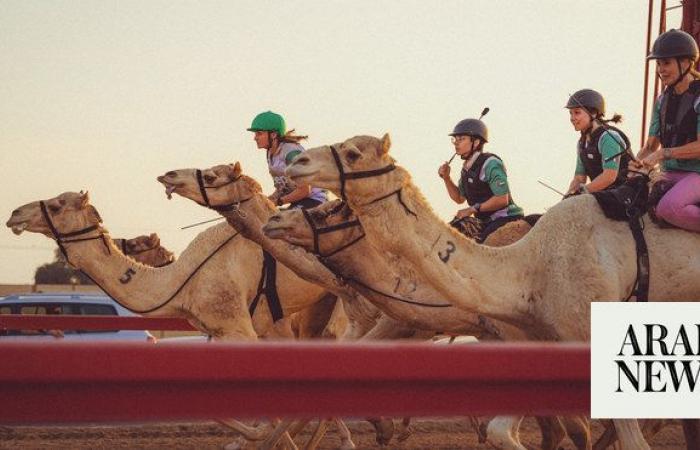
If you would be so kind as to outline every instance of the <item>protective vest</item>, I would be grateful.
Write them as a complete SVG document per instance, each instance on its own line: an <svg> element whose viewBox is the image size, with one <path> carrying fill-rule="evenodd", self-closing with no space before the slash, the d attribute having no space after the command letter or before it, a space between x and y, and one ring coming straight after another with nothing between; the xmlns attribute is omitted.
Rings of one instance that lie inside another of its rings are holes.
<svg viewBox="0 0 700 450"><path fill-rule="evenodd" d="M628 164L631 160L629 152L631 145L629 139L622 131L615 127L606 125L599 127L591 133L590 137L587 141L585 135L580 138L578 146L579 157L584 167L587 176L592 180L598 176L603 172L603 161L602 154L600 150L600 142L604 135L608 134L605 129L616 131L622 138L622 142L618 142L620 152L624 150L626 152L621 155L617 177L613 184L610 187L619 185L627 179ZM616 142L620 140L615 136L610 134Z"/></svg>
<svg viewBox="0 0 700 450"><path fill-rule="evenodd" d="M697 121L698 115L695 111L694 105L700 93L700 80L695 80L690 83L689 89L679 95L675 94L671 88L667 89L660 99L660 139L663 148L677 147L697 140Z"/></svg>
<svg viewBox="0 0 700 450"><path fill-rule="evenodd" d="M463 188L467 201L470 206L476 203L483 203L495 195L487 182L480 179L482 168L486 162L491 156L501 160L499 156L489 153L481 153L477 158L469 169L462 169ZM478 219L486 221L490 220L490 216L494 211L484 213L479 212L475 215ZM511 202L513 201L511 196Z"/></svg>

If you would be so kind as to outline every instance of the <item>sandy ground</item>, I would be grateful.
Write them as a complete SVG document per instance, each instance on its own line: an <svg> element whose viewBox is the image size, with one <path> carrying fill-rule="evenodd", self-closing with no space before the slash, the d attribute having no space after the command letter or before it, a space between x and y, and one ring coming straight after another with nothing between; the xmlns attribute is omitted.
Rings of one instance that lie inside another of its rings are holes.
<svg viewBox="0 0 700 450"><path fill-rule="evenodd" d="M168 423L73 426L51 427L47 426L35 427L0 427L0 449L68 449L72 450L97 449L222 449L225 444L232 441L238 434L212 422L196 423ZM490 449L487 445L478 443L477 437L466 419L454 418L439 419L417 419L413 423L414 434L402 444L393 440L389 446L383 448L412 450L435 449L443 450L454 449ZM650 443L654 450L678 450L685 449L682 430L678 423L666 428ZM358 449L372 449L381 448L374 441L374 430L367 422L355 420L346 422L351 431ZM521 441L530 448L537 448L539 444L539 431L533 419L527 419L521 430ZM334 427L329 432L319 448L324 449L337 449L340 441ZM310 426L295 440L300 447L310 436ZM600 435L602 428L594 423L593 432L594 438ZM575 448L567 439L563 448L567 450Z"/></svg>

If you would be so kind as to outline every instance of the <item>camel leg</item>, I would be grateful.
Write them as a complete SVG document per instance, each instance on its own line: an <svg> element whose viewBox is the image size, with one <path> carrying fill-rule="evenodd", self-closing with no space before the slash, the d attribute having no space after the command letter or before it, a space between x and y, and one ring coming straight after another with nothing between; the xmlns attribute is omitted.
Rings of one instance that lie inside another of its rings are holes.
<svg viewBox="0 0 700 450"><path fill-rule="evenodd" d="M469 423L472 427L478 438L478 443L482 444L487 443L487 434L486 423L482 421L479 417L475 416L468 416Z"/></svg>
<svg viewBox="0 0 700 450"><path fill-rule="evenodd" d="M527 450L519 441L518 432L519 426L523 419L523 416L497 416L490 421L487 427L487 439L489 443L498 449L509 450Z"/></svg>
<svg viewBox="0 0 700 450"><path fill-rule="evenodd" d="M285 445L294 450L299 450L295 444L287 432L287 431L294 422L292 419L283 419L278 423L273 431L264 441L259 448L261 450L272 450L278 443L282 438Z"/></svg>
<svg viewBox="0 0 700 450"><path fill-rule="evenodd" d="M561 417L560 419L569 437L578 450L592 450L592 442L590 430L590 423L587 417L583 416L575 416L571 417Z"/></svg>
<svg viewBox="0 0 700 450"><path fill-rule="evenodd" d="M593 450L604 450L614 444L617 440L617 436L613 422L610 420L603 420L604 431L600 438L597 440L593 446Z"/></svg>
<svg viewBox="0 0 700 450"><path fill-rule="evenodd" d="M338 418L334 418L335 423L341 440L340 450L354 450L356 447L355 443L352 441L352 437L350 431L342 419Z"/></svg>
<svg viewBox="0 0 700 450"><path fill-rule="evenodd" d="M312 420L310 419L303 419L295 422L290 428L288 432L290 436L290 437L295 438L298 433L302 431L305 426Z"/></svg>
<svg viewBox="0 0 700 450"><path fill-rule="evenodd" d="M403 442L409 438L413 434L413 430L410 425L411 417L404 417L401 422L399 426L399 433L396 439L400 442Z"/></svg>
<svg viewBox="0 0 700 450"><path fill-rule="evenodd" d="M689 450L696 449L700 448L700 420L696 419L682 419L681 421L685 438L686 444L686 448Z"/></svg>
<svg viewBox="0 0 700 450"><path fill-rule="evenodd" d="M254 427L232 419L216 419L217 422L241 434L248 440L256 441L259 440L263 440L269 430L267 426L264 423Z"/></svg>
<svg viewBox="0 0 700 450"><path fill-rule="evenodd" d="M327 419L320 419L318 424L312 435L303 448L306 450L315 450L318 446L321 440L325 434L327 429L331 422L331 420Z"/></svg>
<svg viewBox="0 0 700 450"><path fill-rule="evenodd" d="M645 441L637 420L635 419L614 419L615 428L620 442L622 450L650 450L649 444Z"/></svg>
<svg viewBox="0 0 700 450"><path fill-rule="evenodd" d="M394 431L394 425L393 420L384 418L368 418L367 420L374 426L376 433L376 441L379 445L383 446L388 445L393 435Z"/></svg>
<svg viewBox="0 0 700 450"><path fill-rule="evenodd" d="M541 431L541 450L557 450L559 446L566 436L566 432L563 425L557 417L547 417L537 416L535 418Z"/></svg>

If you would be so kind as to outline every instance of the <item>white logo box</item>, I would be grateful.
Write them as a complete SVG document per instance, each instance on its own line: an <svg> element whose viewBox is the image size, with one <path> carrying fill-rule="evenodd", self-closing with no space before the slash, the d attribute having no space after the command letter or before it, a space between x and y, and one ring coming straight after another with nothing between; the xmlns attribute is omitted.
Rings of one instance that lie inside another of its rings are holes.
<svg viewBox="0 0 700 450"><path fill-rule="evenodd" d="M624 303L620 302L593 302L591 306L591 418L700 418L700 329L700 303L675 302ZM662 340L666 345L667 352L675 355L663 355L658 339L652 341L651 350L654 355L648 355L647 335L659 339L663 326L669 334ZM635 349L633 336L628 330L631 325L638 345ZM643 355L633 355L638 349ZM624 366L630 371L625 374ZM689 350L692 354L686 355Z"/></svg>

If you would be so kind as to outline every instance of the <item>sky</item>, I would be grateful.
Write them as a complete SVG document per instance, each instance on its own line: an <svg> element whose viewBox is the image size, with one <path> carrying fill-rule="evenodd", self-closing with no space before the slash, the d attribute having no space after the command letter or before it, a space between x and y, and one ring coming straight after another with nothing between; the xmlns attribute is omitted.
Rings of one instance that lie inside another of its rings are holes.
<svg viewBox="0 0 700 450"><path fill-rule="evenodd" d="M478 116L486 105L490 141L486 149L504 158L512 194L525 213L542 213L560 198L540 185L538 179L564 191L573 175L577 137L563 107L572 92L591 87L605 95L609 115L623 113L623 128L637 151L640 145L647 16L647 1L493 0L432 0L182 1L75 1L0 0L0 215L4 224L15 207L70 191L88 190L112 237L132 237L157 231L163 245L179 254L205 226L181 231L180 227L218 215L176 195L169 202L155 177L169 170L240 161L245 172L260 181L267 193L273 190L263 151L257 149L248 128L255 114L269 109L283 114L289 127L309 136L306 148L342 141L357 134L392 135L392 155L406 168L438 214L448 221L459 207L449 199L436 170L454 152L448 134L460 119ZM17 237L5 226L0 231L0 283L31 283L36 267L53 259L54 243L44 236L26 232ZM668 11L667 28L680 26L681 10ZM453 180L459 176L459 159L452 163Z"/></svg>

